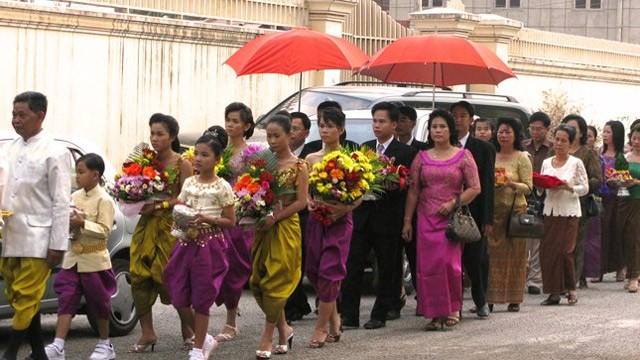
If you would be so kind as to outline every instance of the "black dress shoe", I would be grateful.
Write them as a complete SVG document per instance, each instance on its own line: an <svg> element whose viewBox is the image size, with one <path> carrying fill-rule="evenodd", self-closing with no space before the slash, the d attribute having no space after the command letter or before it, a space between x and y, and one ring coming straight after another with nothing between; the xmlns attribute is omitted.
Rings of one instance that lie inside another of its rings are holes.
<svg viewBox="0 0 640 360"><path fill-rule="evenodd" d="M528 286L528 293L533 295L537 295L541 294L541 289L539 287L535 286Z"/></svg>
<svg viewBox="0 0 640 360"><path fill-rule="evenodd" d="M389 321L395 320L400 318L401 316L399 311L392 310L387 313L386 320Z"/></svg>
<svg viewBox="0 0 640 360"><path fill-rule="evenodd" d="M367 329L377 329L382 328L386 326L386 322L374 319L370 319L367 323L364 324L364 328Z"/></svg>
<svg viewBox="0 0 640 360"><path fill-rule="evenodd" d="M490 310L489 305L485 303L483 306L476 309L476 313L478 317L485 318L489 316Z"/></svg>
<svg viewBox="0 0 640 360"><path fill-rule="evenodd" d="M341 318L341 325L346 328L358 328L359 326L359 322L360 321L347 318Z"/></svg>

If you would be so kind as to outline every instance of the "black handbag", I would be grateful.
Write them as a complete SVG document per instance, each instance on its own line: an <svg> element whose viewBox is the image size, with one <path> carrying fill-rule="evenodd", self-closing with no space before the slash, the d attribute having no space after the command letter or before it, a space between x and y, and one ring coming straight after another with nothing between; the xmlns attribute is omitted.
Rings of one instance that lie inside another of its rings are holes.
<svg viewBox="0 0 640 360"><path fill-rule="evenodd" d="M537 196L534 191L531 191L532 196L527 201L527 207L525 212L514 211L515 201L518 194L514 195L514 199L512 205L509 220L507 224L506 235L509 238L527 238L540 239L543 237L544 231L541 208L541 204Z"/></svg>
<svg viewBox="0 0 640 360"><path fill-rule="evenodd" d="M587 203L586 207L587 211L587 217L602 217L604 210L602 203L602 198L595 194L589 194L587 198Z"/></svg>
<svg viewBox="0 0 640 360"><path fill-rule="evenodd" d="M457 207L451 212L447 226L445 231L445 235L449 240L464 243L470 243L478 241L482 238L478 227L470 213L468 206L460 206L460 195L457 195L456 201Z"/></svg>

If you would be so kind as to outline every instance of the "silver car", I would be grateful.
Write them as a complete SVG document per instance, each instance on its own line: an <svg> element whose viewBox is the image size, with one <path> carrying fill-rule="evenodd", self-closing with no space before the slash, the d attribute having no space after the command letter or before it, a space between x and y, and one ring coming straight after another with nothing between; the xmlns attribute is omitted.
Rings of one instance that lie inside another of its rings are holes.
<svg viewBox="0 0 640 360"><path fill-rule="evenodd" d="M138 320L134 309L131 291L129 267L129 250L132 235L139 217L127 218L120 211L117 206L112 231L108 241L108 245L117 285L117 290L111 299L110 326L110 336L121 336L126 335L135 327ZM62 143L69 151L73 160L72 167L72 189L76 191L75 180L75 160L85 153L95 153L103 157L105 161L105 169L103 180L108 183L113 180L116 170L103 153L90 144L79 139L64 135L55 137L56 141ZM59 268L55 268L47 283L47 287L41 303L41 314L57 313L58 304L57 295L53 288L53 283ZM0 291L4 294L0 296L0 319L12 318L14 312L4 295L5 285L4 279L0 276ZM0 148L14 139L18 135L5 133L0 135ZM97 331L96 322L89 314L88 319L93 329ZM77 313L85 313L84 301ZM0 241L0 250L2 245Z"/></svg>

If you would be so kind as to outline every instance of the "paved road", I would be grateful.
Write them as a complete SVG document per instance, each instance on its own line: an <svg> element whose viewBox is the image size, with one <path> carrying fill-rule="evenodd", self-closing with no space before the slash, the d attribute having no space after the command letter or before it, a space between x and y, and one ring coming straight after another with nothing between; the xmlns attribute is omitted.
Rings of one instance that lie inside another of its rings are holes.
<svg viewBox="0 0 640 360"><path fill-rule="evenodd" d="M569 307L564 298L560 306L546 307L539 306L544 296L525 295L525 301L519 313L508 313L505 305L497 305L488 320L482 320L467 312L471 304L469 291L465 291L465 302L462 322L457 326L440 332L426 332L422 330L425 320L415 316L415 301L409 301L402 313L402 318L388 323L386 328L378 330L355 329L346 331L340 344L328 344L322 349L310 349L306 347L316 319L312 316L294 324L295 334L293 351L286 355L273 357L277 359L393 359L400 355L407 359L640 359L640 294L630 294L622 290L622 283L616 283L610 274L602 284L592 284L588 290L579 291L580 301L575 307ZM157 305L155 309L155 323L160 340L154 353L142 354L126 354L126 348L137 340L140 332L137 328L128 336L113 339L119 359L187 359L186 352L179 350L181 339L177 317L172 307ZM264 319L249 292L245 291L241 300L240 336L236 340L221 345L211 358L219 359L253 359ZM86 359L94 347L96 339L85 318L80 315L74 322L67 348L67 359ZM45 339L52 340L55 324L55 315L43 316ZM214 309L210 328L213 333L223 324L224 317L222 309ZM361 325L365 322L373 304L373 297L367 294L363 299ZM0 338L3 344L7 339L10 322L3 319L0 323ZM29 350L24 346L21 355Z"/></svg>

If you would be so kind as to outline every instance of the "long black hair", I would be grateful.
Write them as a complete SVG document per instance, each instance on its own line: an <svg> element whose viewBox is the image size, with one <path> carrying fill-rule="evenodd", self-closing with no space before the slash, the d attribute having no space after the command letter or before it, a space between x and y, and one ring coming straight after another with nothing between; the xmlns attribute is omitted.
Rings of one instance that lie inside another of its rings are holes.
<svg viewBox="0 0 640 360"><path fill-rule="evenodd" d="M174 139L171 144L171 147L174 152L180 152L181 148L179 138L178 140L179 126L177 121L174 117L160 113L156 113L151 116L149 123L150 128L154 124L159 123L164 125L168 132Z"/></svg>
<svg viewBox="0 0 640 360"><path fill-rule="evenodd" d="M619 121L615 120L611 120L607 122L606 121L605 126L610 126L612 133L612 137L614 149L616 154L625 152L624 151L625 135L625 131L623 123ZM607 143L603 143L602 150L603 154L607 151L608 147Z"/></svg>

